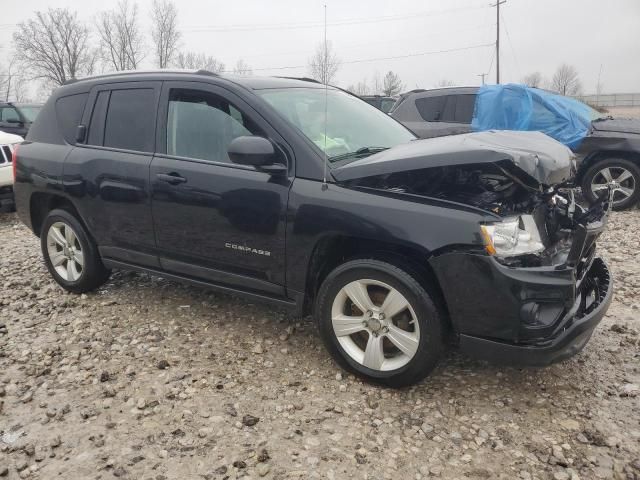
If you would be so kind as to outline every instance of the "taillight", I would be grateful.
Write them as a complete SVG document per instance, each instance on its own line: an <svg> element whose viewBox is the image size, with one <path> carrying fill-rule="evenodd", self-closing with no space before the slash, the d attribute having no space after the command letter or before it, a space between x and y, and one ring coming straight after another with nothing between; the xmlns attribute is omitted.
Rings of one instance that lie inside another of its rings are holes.
<svg viewBox="0 0 640 480"><path fill-rule="evenodd" d="M17 161L17 157L18 145L16 144L17 145L13 145L12 158L12 168L14 184L16 181L16 175Z"/></svg>

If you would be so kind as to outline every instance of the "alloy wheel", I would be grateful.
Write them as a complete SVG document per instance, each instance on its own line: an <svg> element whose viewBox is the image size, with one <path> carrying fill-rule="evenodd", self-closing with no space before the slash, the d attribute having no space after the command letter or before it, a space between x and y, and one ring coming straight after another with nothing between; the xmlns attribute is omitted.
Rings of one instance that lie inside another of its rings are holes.
<svg viewBox="0 0 640 480"><path fill-rule="evenodd" d="M634 194L636 187L636 180L630 171L623 167L613 167L606 167L597 172L594 176L591 183L591 189L594 196L598 197L602 191L611 187L613 190L613 205L621 203Z"/></svg>
<svg viewBox="0 0 640 480"><path fill-rule="evenodd" d="M331 313L333 330L343 350L354 360L364 366L373 370L384 371L395 370L404 366L416 355L420 342L420 329L414 309L408 301L398 290L383 282L370 279L361 279L347 284L338 293L333 301Z"/></svg>
<svg viewBox="0 0 640 480"><path fill-rule="evenodd" d="M47 233L47 248L49 259L57 274L64 280L68 282L75 282L79 280L82 274L84 265L84 257L82 247L76 234L70 226L62 222L55 222L50 227Z"/></svg>

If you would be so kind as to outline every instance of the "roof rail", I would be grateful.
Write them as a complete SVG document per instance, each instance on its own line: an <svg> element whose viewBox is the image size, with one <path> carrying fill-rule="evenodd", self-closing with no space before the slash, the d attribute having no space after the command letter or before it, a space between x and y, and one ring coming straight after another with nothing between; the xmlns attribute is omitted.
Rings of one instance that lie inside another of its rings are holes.
<svg viewBox="0 0 640 480"><path fill-rule="evenodd" d="M81 78L73 78L64 82L63 85L71 84L79 81L90 80L109 77L129 75L132 74L151 74L155 73L182 74L192 74L212 76L220 76L216 73L203 69L193 70L195 69L152 69L150 70L126 70L104 73Z"/></svg>

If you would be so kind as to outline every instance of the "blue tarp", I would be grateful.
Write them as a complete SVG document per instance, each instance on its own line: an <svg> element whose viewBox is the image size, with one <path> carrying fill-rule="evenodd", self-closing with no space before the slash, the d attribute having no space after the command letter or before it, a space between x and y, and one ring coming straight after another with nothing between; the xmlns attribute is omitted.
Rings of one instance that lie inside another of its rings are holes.
<svg viewBox="0 0 640 480"><path fill-rule="evenodd" d="M539 131L544 133L572 149L576 149L591 128L591 122L598 113L585 104L576 100L542 90L517 84L507 84L505 85L487 85L480 88L477 96L472 124L473 131L500 130Z"/></svg>

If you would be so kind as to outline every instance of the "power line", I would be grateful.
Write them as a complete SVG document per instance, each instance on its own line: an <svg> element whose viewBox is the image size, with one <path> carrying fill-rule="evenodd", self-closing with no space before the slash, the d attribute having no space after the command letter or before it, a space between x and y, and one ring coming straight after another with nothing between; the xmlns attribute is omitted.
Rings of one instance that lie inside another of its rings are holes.
<svg viewBox="0 0 640 480"><path fill-rule="evenodd" d="M426 33L428 34L419 36L382 40L364 43L346 44L339 43L339 49L342 50L354 47L369 46L382 43L387 44L393 41L401 41L405 45L412 42L422 40L426 38L442 36L442 33ZM306 50L301 50L285 52L269 53L263 53L252 55L241 55L240 57L245 59L256 58L263 58L266 56L274 57L290 55L302 54L306 55L310 52L307 48ZM460 33L491 28L495 28L495 23L486 24L462 29L450 30L446 33L449 36Z"/></svg>
<svg viewBox="0 0 640 480"><path fill-rule="evenodd" d="M503 21L505 31L507 35L508 42L511 49L515 64L518 71L519 76L522 77L522 71L514 49L513 44L510 38L509 30L508 30L506 22L503 16L504 15L501 15L502 23Z"/></svg>
<svg viewBox="0 0 640 480"><path fill-rule="evenodd" d="M494 42L457 48L408 54L395 56L379 57L353 60L347 61L342 61L341 64L353 64L370 62L374 61L391 60L405 58L409 58L444 53L449 53L458 51L462 51L486 47L494 46ZM274 67L254 68L253 71L277 70L281 70L301 68L305 68L309 65L304 65L286 66ZM226 70L222 73L228 73L232 70Z"/></svg>
<svg viewBox="0 0 640 480"><path fill-rule="evenodd" d="M320 22L296 22L297 23L265 24L248 24L226 25L211 25L187 27L183 27L180 31L193 33L206 32L223 32L252 30L262 30L299 29L306 28L323 28L324 24ZM427 16L433 16L464 11L464 12L487 8L485 6L478 6L474 7L461 7L436 11L418 12L400 15L374 17L366 18L353 18L340 20L327 24L328 27L335 27L359 24L388 22Z"/></svg>

